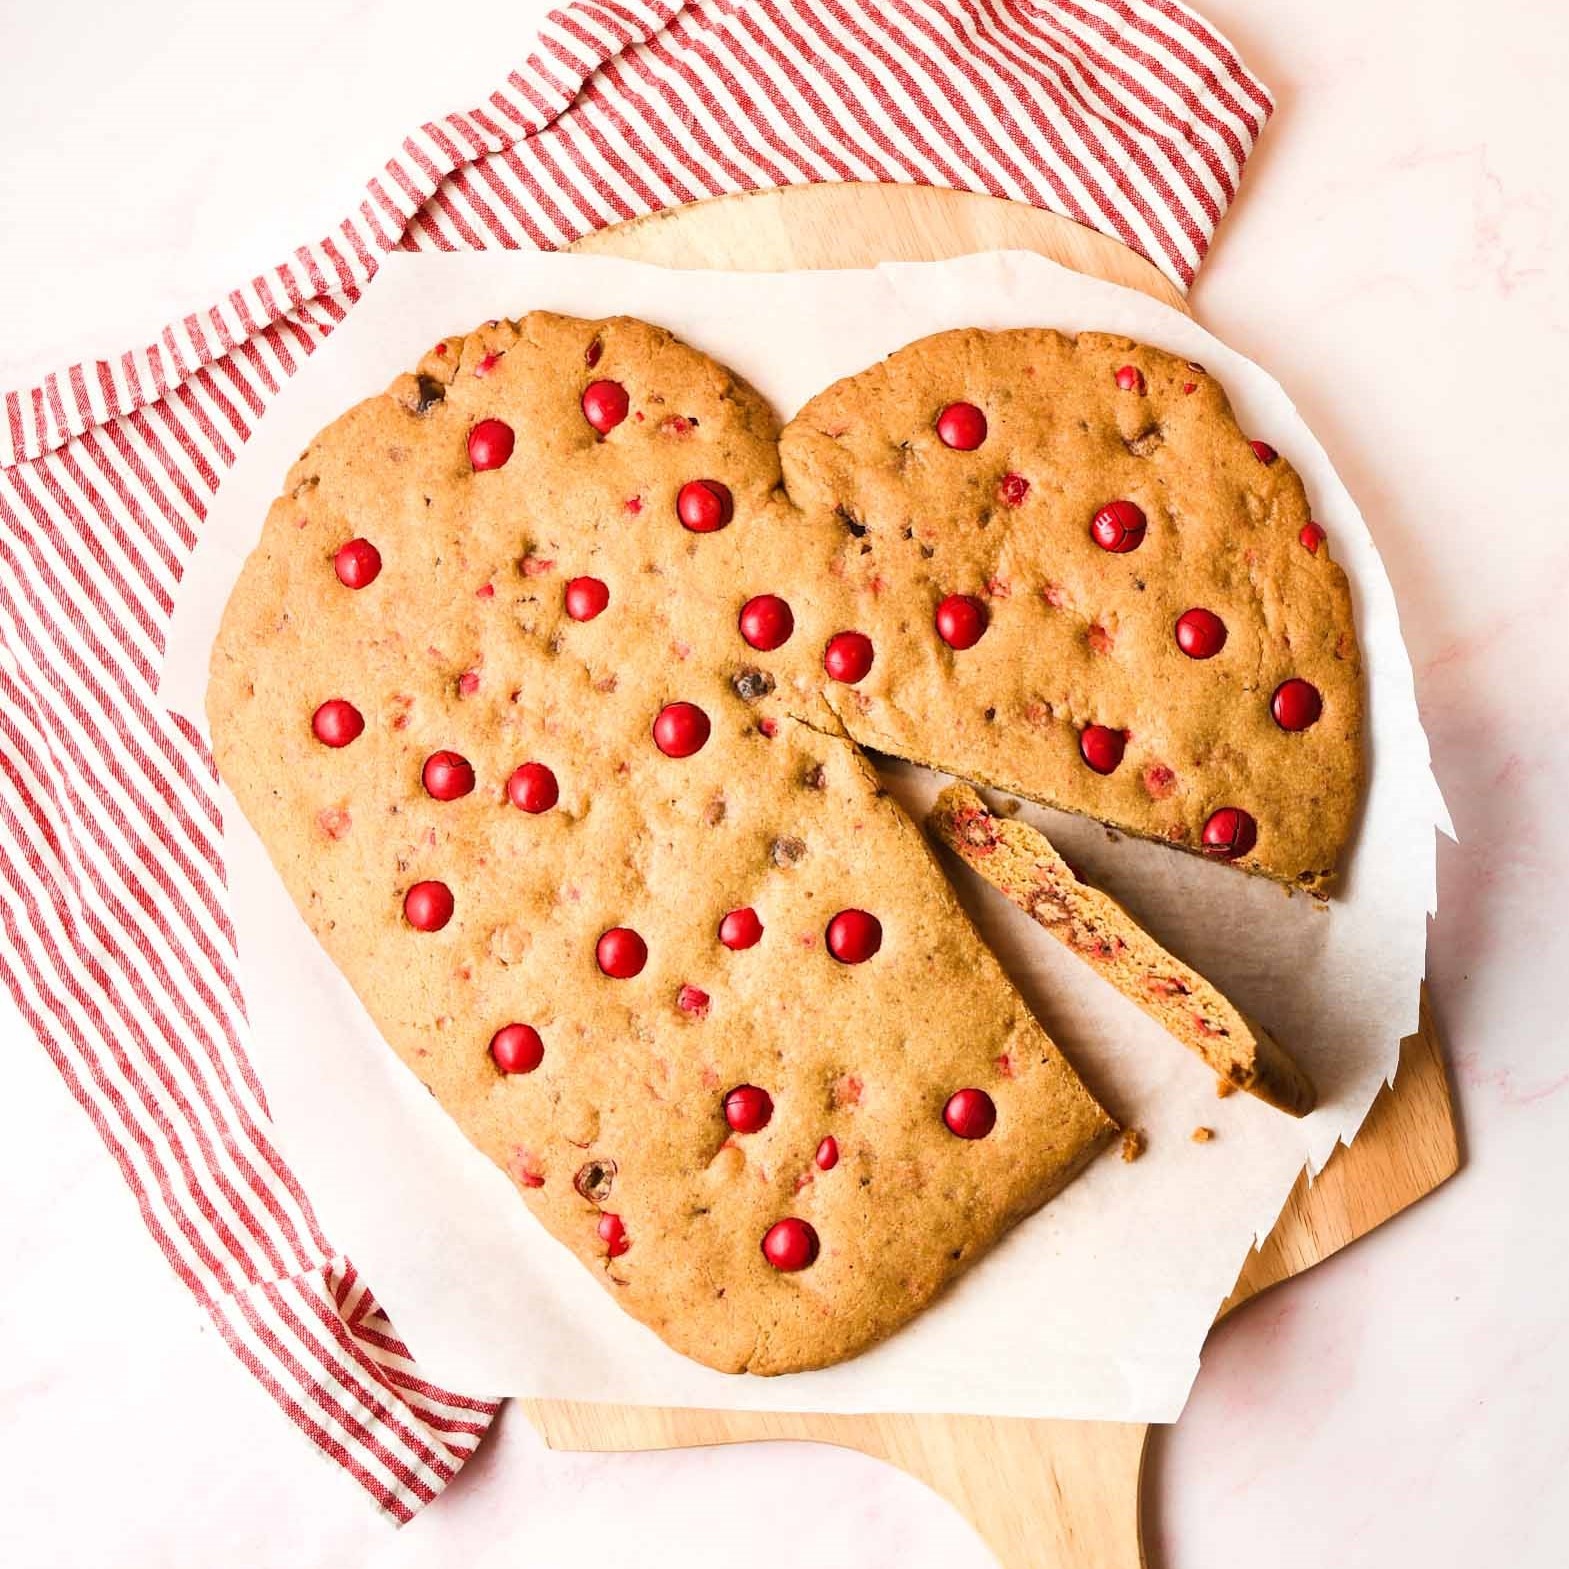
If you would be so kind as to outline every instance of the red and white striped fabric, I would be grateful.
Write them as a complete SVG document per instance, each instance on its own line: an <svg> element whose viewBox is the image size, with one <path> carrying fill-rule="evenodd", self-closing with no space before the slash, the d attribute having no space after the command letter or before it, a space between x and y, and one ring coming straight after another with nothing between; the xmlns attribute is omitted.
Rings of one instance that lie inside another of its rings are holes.
<svg viewBox="0 0 1569 1569"><path fill-rule="evenodd" d="M1116 236L1185 287L1232 197L1272 101L1221 36L1173 0L584 0L552 12L529 58L483 106L421 127L369 185L363 202L332 234L121 357L72 367L4 400L0 464L0 978L122 1170L153 1239L245 1365L312 1442L400 1521L437 1495L481 1439L497 1406L426 1382L350 1264L330 1244L272 1138L264 1095L247 1056L211 759L189 724L159 708L155 685L174 594L218 482L281 382L335 328L389 249L555 248L608 223L722 193L819 180L915 183L973 190L1045 207Z"/></svg>

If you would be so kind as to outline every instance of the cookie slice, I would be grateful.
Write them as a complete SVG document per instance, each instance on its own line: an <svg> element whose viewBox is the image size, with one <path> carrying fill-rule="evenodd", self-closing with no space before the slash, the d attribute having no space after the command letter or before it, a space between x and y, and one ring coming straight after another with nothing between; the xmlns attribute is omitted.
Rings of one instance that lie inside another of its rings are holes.
<svg viewBox="0 0 1569 1569"><path fill-rule="evenodd" d="M1307 1115L1316 1103L1315 1087L1291 1057L1259 1025L1240 1012L1215 987L1160 946L1114 898L1080 880L1043 833L1029 825L993 815L973 788L954 784L940 793L927 820L932 833L962 860L1095 969L1230 1084L1296 1117Z"/></svg>

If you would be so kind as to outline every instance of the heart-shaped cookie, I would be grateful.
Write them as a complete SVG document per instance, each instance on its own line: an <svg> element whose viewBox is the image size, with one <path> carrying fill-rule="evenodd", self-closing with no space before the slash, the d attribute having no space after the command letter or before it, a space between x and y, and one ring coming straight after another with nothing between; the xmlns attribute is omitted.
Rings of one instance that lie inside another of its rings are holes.
<svg viewBox="0 0 1569 1569"><path fill-rule="evenodd" d="M538 314L442 342L409 374L320 433L292 471L230 601L214 652L208 705L217 763L312 927L400 1055L616 1299L679 1350L717 1368L773 1373L837 1362L891 1332L1083 1165L1113 1126L1036 1023L964 916L915 827L884 793L857 743L936 764L1319 889L1328 881L1356 799L1361 698L1348 594L1285 462L1256 456L1203 372L1126 340L1039 332L943 334L821 394L784 431L751 388L657 327Z"/></svg>

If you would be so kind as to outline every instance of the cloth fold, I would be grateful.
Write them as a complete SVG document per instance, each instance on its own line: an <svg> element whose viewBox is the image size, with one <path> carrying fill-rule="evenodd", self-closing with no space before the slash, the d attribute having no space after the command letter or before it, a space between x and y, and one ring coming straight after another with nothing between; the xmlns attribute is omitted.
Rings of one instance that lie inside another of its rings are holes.
<svg viewBox="0 0 1569 1569"><path fill-rule="evenodd" d="M263 1090L250 1064L225 893L215 775L199 736L157 704L156 680L175 591L219 481L280 385L346 315L391 249L558 248L609 223L722 194L798 183L850 181L936 185L1028 202L1113 235L1185 288L1201 262L1272 107L1269 95L1220 34L1172 0L584 0L552 11L527 59L485 103L412 132L334 232L120 357L72 366L2 398L0 461L0 980L119 1165L153 1239L245 1366L318 1449L400 1521L436 1496L481 1439L498 1403L430 1385L321 1226L273 1139Z"/></svg>

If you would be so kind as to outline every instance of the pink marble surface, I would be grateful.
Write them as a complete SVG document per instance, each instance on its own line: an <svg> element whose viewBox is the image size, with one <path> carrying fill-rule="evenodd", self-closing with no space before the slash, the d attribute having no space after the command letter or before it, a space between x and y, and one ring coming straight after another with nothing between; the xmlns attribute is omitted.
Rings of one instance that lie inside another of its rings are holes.
<svg viewBox="0 0 1569 1569"><path fill-rule="evenodd" d="M1212 1338L1190 1410L1157 1446L1148 1511L1152 1561L1171 1569L1249 1561L1279 1566L1560 1564L1569 1523L1569 1343L1561 1197L1569 1183L1569 1062L1557 982L1569 954L1556 901L1569 869L1569 830L1555 800L1569 769L1569 739L1558 716L1569 649L1569 533L1559 467L1569 415L1561 356L1569 329L1569 274L1560 108L1569 69L1569 15L1553 0L1370 6L1362 0L1207 0L1206 7L1278 91L1281 109L1193 298L1205 323L1275 371L1325 440L1375 529L1401 601L1426 721L1461 843L1440 850L1442 914L1432 929L1431 986L1457 1080L1469 1164L1449 1187L1357 1248L1239 1315ZM802 1445L634 1457L554 1456L511 1414L454 1488L411 1527L395 1534L295 1436L222 1346L148 1243L128 1196L91 1131L11 1014L0 1013L9 1072L0 1110L0 1445L0 1562L28 1565L400 1566L533 1563L980 1566L991 1559L954 1513L915 1483L860 1457ZM93 351L117 349L324 228L410 122L481 94L524 31L527 5L470 0L456 28L415 0L277 0L240 44L228 9L159 0L118 8L67 2L8 18L0 57L1 383Z"/></svg>

